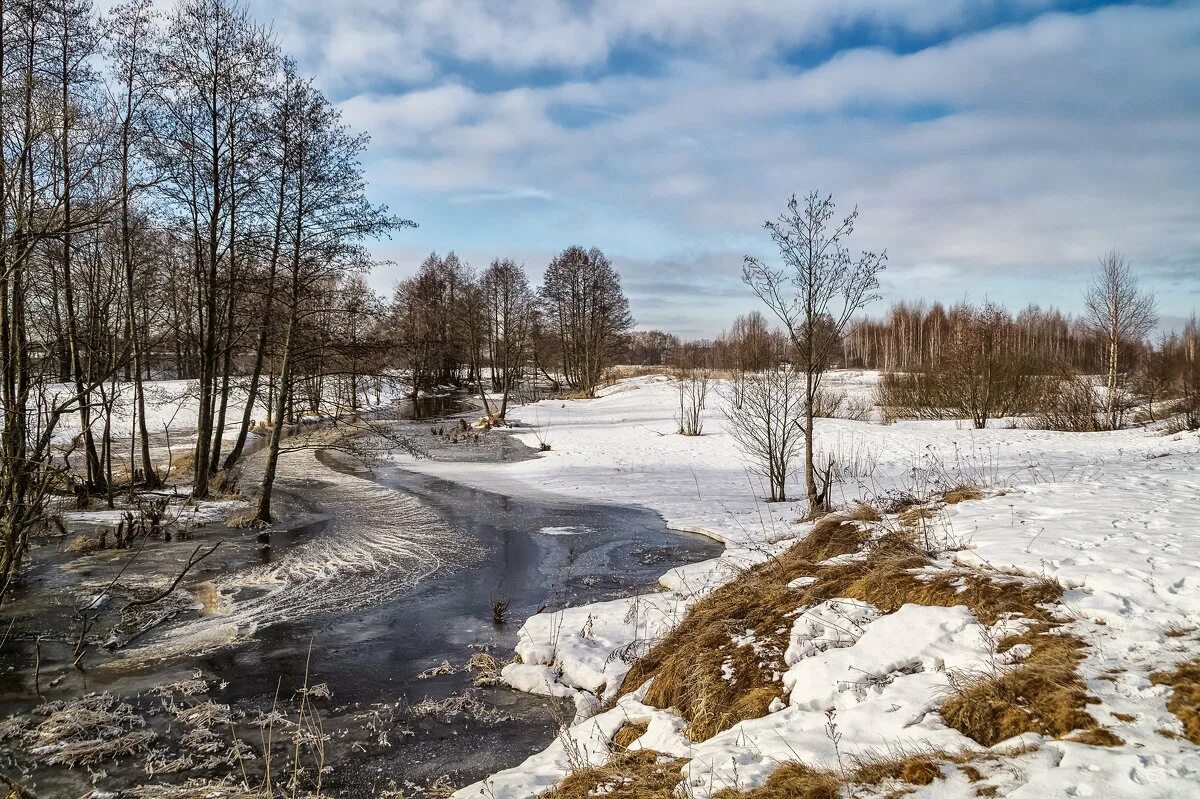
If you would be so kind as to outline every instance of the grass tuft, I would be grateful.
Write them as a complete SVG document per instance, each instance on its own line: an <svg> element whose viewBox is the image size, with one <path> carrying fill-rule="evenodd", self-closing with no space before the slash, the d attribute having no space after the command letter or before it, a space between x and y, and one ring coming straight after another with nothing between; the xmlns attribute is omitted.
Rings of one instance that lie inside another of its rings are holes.
<svg viewBox="0 0 1200 799"><path fill-rule="evenodd" d="M1151 674L1151 680L1154 684L1167 685L1173 689L1167 704L1168 710L1178 718L1184 727L1184 736L1193 744L1200 744L1200 658L1180 664L1174 671Z"/></svg>
<svg viewBox="0 0 1200 799"><path fill-rule="evenodd" d="M967 501L972 501L982 499L983 495L981 491L973 486L965 485L960 485L946 492L942 498L945 504L952 505Z"/></svg>
<svg viewBox="0 0 1200 799"><path fill-rule="evenodd" d="M1076 668L1084 658L1086 645L1077 636L1058 634L1055 622L1042 621L1016 636L1011 636L1000 642L998 649L1006 651L1016 645L1027 645L1031 653L1016 667L991 674L981 675L962 681L940 710L946 723L981 744L991 746L1018 735L1029 732L1060 737L1077 730L1094 734L1086 743L1103 738L1098 723L1085 709L1092 700Z"/></svg>
<svg viewBox="0 0 1200 799"><path fill-rule="evenodd" d="M617 732L613 739L613 743L621 750L625 750L639 738L647 732L648 727L646 724L637 722L626 722Z"/></svg>
<svg viewBox="0 0 1200 799"><path fill-rule="evenodd" d="M686 760L666 758L651 750L638 750L618 753L605 766L587 767L575 771L554 789L543 795L549 799L590 799L602 795L610 799L674 799L674 790L682 779L681 770Z"/></svg>

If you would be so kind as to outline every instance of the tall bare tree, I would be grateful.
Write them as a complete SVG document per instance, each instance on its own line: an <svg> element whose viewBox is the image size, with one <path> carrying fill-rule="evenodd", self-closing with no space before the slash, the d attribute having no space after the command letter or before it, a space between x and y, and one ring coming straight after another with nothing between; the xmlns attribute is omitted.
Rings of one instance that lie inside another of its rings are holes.
<svg viewBox="0 0 1200 799"><path fill-rule="evenodd" d="M591 395L599 384L604 369L612 363L633 323L628 301L621 287L620 276L600 249L571 246L555 257L546 271L541 292L548 327L558 340L563 376L568 383Z"/></svg>
<svg viewBox="0 0 1200 799"><path fill-rule="evenodd" d="M810 514L815 515L829 508L828 485L818 486L814 466L814 406L823 373L828 369L855 313L877 299L878 275L885 267L886 253L863 252L854 258L845 245L859 216L857 208L838 221L833 197L812 192L801 201L793 194L784 213L764 224L783 261L782 267L772 267L757 258L747 255L743 267L743 279L783 324L793 346L797 366L805 377L805 407L803 417L805 483Z"/></svg>
<svg viewBox="0 0 1200 799"><path fill-rule="evenodd" d="M308 84L297 88L295 114L292 121L292 169L288 186L286 243L287 257L280 286L283 323L279 377L274 412L275 417L256 505L254 524L271 522L271 498L284 431L285 410L290 399L298 352L302 346L302 322L329 311L328 294L322 288L370 265L361 242L403 227L415 227L415 223L389 215L386 208L369 203L360 159L369 138L349 131L341 122L339 113L320 92Z"/></svg>
<svg viewBox="0 0 1200 799"><path fill-rule="evenodd" d="M529 353L530 339L537 309L535 296L521 266L508 259L493 261L481 277L488 358L493 390L501 394L500 404L496 412L498 418L504 421L512 388L520 378Z"/></svg>
<svg viewBox="0 0 1200 799"><path fill-rule="evenodd" d="M1105 412L1110 428L1119 427L1121 411L1119 400L1122 373L1122 349L1131 343L1140 342L1157 323L1154 295L1142 291L1136 276L1125 257L1115 249L1109 251L1101 258L1091 283L1084 295L1086 318L1090 327L1105 344L1106 351L1107 393L1105 401Z"/></svg>

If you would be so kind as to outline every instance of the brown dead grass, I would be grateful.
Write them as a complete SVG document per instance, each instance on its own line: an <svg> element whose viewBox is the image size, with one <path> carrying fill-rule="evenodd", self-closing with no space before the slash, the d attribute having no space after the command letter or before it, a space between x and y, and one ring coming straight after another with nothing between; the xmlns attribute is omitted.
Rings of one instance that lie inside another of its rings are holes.
<svg viewBox="0 0 1200 799"><path fill-rule="evenodd" d="M761 787L748 791L741 791L726 789L715 794L713 799L838 799L843 783L839 776L832 772L814 769L800 763L785 763L778 768Z"/></svg>
<svg viewBox="0 0 1200 799"><path fill-rule="evenodd" d="M250 528L255 528L263 526L257 519L257 514L256 509L252 506L247 506L234 512L228 520L227 525L231 528L237 529Z"/></svg>
<svg viewBox="0 0 1200 799"><path fill-rule="evenodd" d="M85 555L99 550L103 548L99 538L93 538L81 535L76 537L66 546L64 551L71 554Z"/></svg>
<svg viewBox="0 0 1200 799"><path fill-rule="evenodd" d="M942 768L946 765L959 765L968 776L980 774L974 767L963 765L975 757L971 754L955 755L938 751L881 756L865 756L853 758L844 773L813 768L801 763L785 763L773 773L764 785L750 791L724 790L714 795L714 799L836 799L840 797L857 795L853 788L898 784L917 786L928 785L943 778Z"/></svg>
<svg viewBox="0 0 1200 799"><path fill-rule="evenodd" d="M221 498L228 498L237 497L241 495L238 487L236 474L229 470L221 469L209 478L210 491L213 496Z"/></svg>
<svg viewBox="0 0 1200 799"><path fill-rule="evenodd" d="M660 708L674 707L689 723L686 733L694 740L704 740L742 720L762 717L781 689L774 675L787 669L782 659L796 609L839 597L873 604L886 615L909 603L945 607L966 605L982 623L990 624L1011 615L1048 623L1052 620L1046 606L1061 598L1062 587L1050 580L997 572L991 574L972 569L933 573L922 571L932 563L904 528L873 539L868 527L839 513L818 520L810 535L773 560L756 566L694 605L682 623L631 668L619 691L628 694L653 676L645 701ZM865 550L863 560L820 565L824 560ZM739 646L731 638L753 632L757 647ZM815 577L815 583L796 590L787 584L800 577ZM725 678L723 665L732 666L732 678Z"/></svg>
<svg viewBox="0 0 1200 799"><path fill-rule="evenodd" d="M1193 744L1200 744L1200 658L1180 664L1174 671L1151 674L1151 680L1154 684L1167 685L1173 689L1167 704L1168 710L1178 718L1184 727L1184 736Z"/></svg>
<svg viewBox="0 0 1200 799"><path fill-rule="evenodd" d="M604 766L583 768L572 773L558 787L542 796L552 799L591 799L601 794L610 799L674 799L674 790L682 778L681 769L686 760L666 758L648 749L618 753Z"/></svg>
<svg viewBox="0 0 1200 799"><path fill-rule="evenodd" d="M820 560L857 551L867 536L862 526L841 516L827 516L816 524L811 534L777 558L750 569L731 582L696 603L680 625L633 665L620 687L625 694L654 677L646 702L661 707L674 707L691 722L688 734L695 740L703 740L741 720L763 716L769 703L779 690L772 677L783 654L764 660L750 647L734 645L731 636L753 630L758 640L772 642L778 650L792 624L788 614L803 605L801 592L788 588L789 581L813 572ZM728 658L733 668L733 680L724 679L721 666Z"/></svg>
<svg viewBox="0 0 1200 799"><path fill-rule="evenodd" d="M876 523L883 520L883 515L878 508L866 503L859 502L851 509L844 514L844 518L854 521L858 521L872 523Z"/></svg>
<svg viewBox="0 0 1200 799"><path fill-rule="evenodd" d="M1078 673L1077 666L1084 659L1086 646L1078 637L1058 633L1058 624L1049 620L1033 625L1021 634L1008 637L998 644L1001 653L1017 645L1028 645L1031 653L1016 667L962 680L940 711L947 724L982 744L990 746L1020 734L1029 732L1061 737L1078 730L1093 734L1084 743L1101 740L1103 736L1096 720L1086 712L1087 705L1094 702Z"/></svg>
<svg viewBox="0 0 1200 799"><path fill-rule="evenodd" d="M619 729L613 739L613 743L622 750L626 749L639 738L647 732L648 727L645 723L628 722Z"/></svg>
<svg viewBox="0 0 1200 799"><path fill-rule="evenodd" d="M1098 727L1099 728L1084 731L1070 736L1067 740L1072 742L1085 744L1093 746L1113 747L1122 746L1126 743L1124 740L1106 728Z"/></svg>
<svg viewBox="0 0 1200 799"><path fill-rule="evenodd" d="M168 465L168 477L184 475L190 474L194 468L194 452L189 450L172 456Z"/></svg>
<svg viewBox="0 0 1200 799"><path fill-rule="evenodd" d="M962 485L952 489L944 494L942 499L945 504L952 505L967 501L972 501L982 499L983 495L981 491L973 486L966 485Z"/></svg>

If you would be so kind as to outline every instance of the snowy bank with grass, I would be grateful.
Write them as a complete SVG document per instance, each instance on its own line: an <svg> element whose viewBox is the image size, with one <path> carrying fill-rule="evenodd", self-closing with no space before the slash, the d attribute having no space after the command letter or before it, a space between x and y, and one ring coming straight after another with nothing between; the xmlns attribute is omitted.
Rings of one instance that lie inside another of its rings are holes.
<svg viewBox="0 0 1200 799"><path fill-rule="evenodd" d="M1200 438L1139 429L1093 434L1059 433L1004 426L975 431L967 423L818 420L817 445L847 466L834 495L848 514L824 525L802 522L803 504L762 502L764 488L724 427L719 387L707 404L703 437L677 435L678 391L666 376L622 380L592 400L546 401L514 410L519 436L534 447L543 439L552 447L535 460L499 464L407 462L407 467L499 492L637 505L659 512L671 528L708 534L728 545L723 557L664 574L661 593L539 614L525 623L506 680L521 690L575 697L577 720L548 750L457 794L505 799L538 795L551 787L600 795L666 777L680 793L704 798L724 789L771 792L811 781L861 795L885 795L902 787L924 796L1192 796L1200 782L1200 726L1186 714L1187 664L1200 654ZM849 393L869 397L875 376L868 372L830 375ZM689 640L705 644L686 658ZM854 510L864 502L883 513Z"/></svg>

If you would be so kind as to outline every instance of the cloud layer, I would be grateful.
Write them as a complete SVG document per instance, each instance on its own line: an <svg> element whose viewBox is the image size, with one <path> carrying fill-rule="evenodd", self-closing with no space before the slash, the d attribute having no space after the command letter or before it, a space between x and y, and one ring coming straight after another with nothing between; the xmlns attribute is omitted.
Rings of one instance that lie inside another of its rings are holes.
<svg viewBox="0 0 1200 799"><path fill-rule="evenodd" d="M1084 5L1080 3L883 0L840 3L694 0L388 2L288 0L275 14L279 35L341 104L348 122L374 135L369 171L375 195L423 224L420 230L380 250L398 262L376 280L392 281L429 249L457 249L480 261L496 256L522 256L536 275L554 250L575 242L603 247L625 275L639 321L693 335L712 333L754 302L737 282L741 253L770 254L758 226L781 209L789 193L819 189L862 211L857 244L891 255L887 297L982 298L1078 306L1079 286L1098 253L1112 246L1124 249L1159 293L1165 316L1186 316L1196 305L1200 286L1200 4Z"/></svg>

